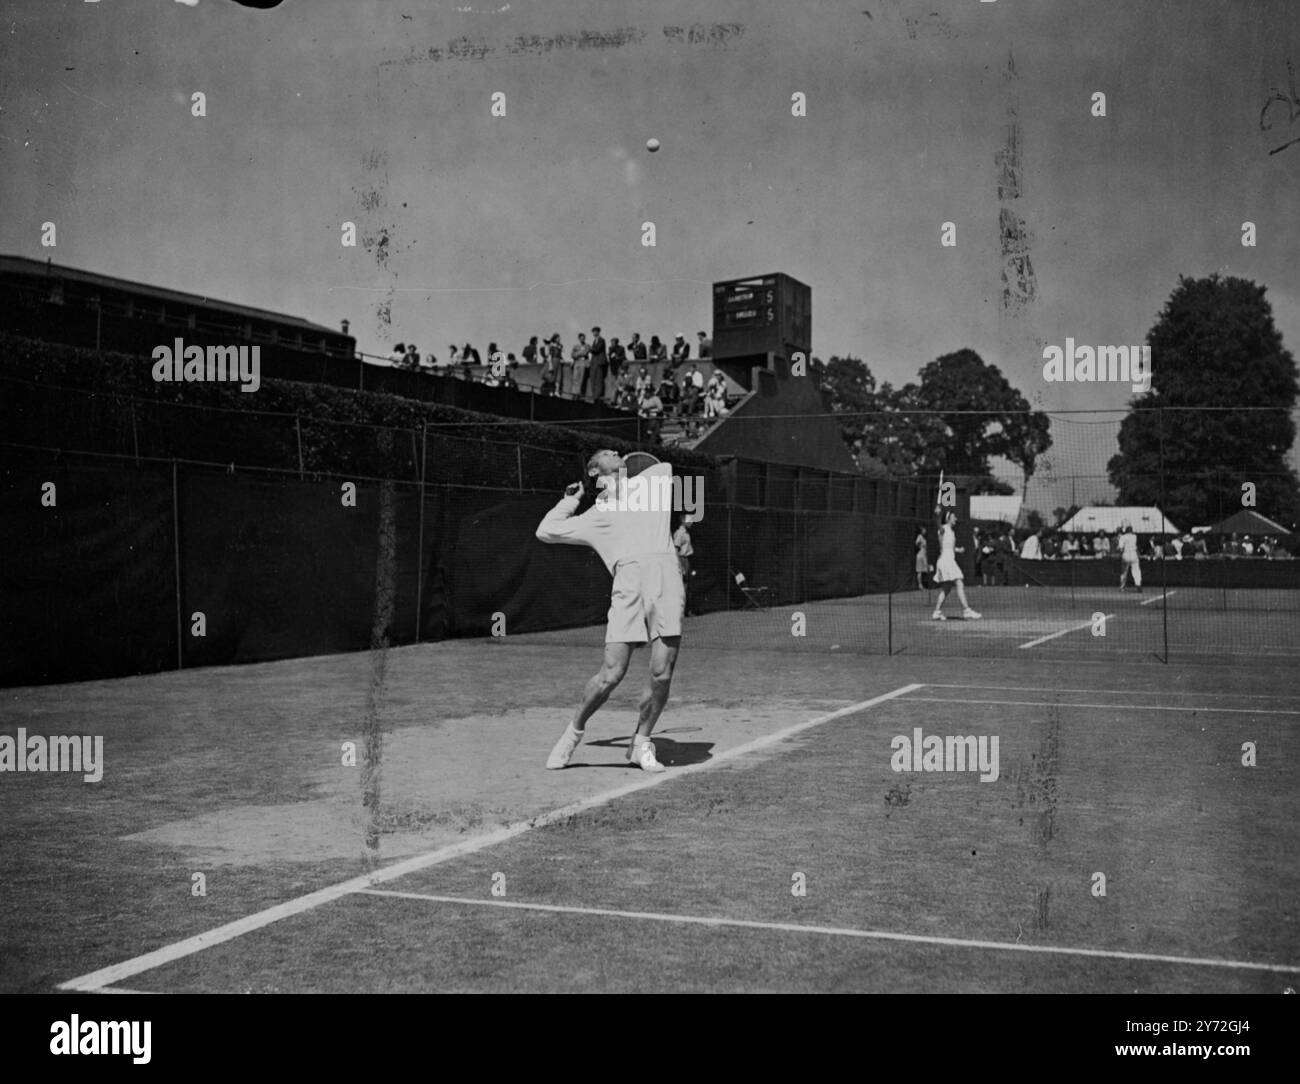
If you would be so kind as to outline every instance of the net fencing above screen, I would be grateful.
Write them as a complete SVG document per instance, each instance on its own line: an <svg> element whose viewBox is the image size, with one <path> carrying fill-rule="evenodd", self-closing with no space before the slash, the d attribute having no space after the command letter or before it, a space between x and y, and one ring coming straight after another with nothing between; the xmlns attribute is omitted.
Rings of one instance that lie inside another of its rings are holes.
<svg viewBox="0 0 1300 1084"><path fill-rule="evenodd" d="M583 469L584 450L499 439L453 427L392 428L334 419L228 411L34 389L10 415L0 492L6 560L2 577L7 608L0 679L9 686L363 649L372 645L380 568L393 595L386 635L394 645L454 637L588 646L602 643L611 577L591 550L538 543L536 525ZM1083 658L1293 657L1300 653L1300 566L1277 507L1255 505L1262 533L1205 531L1241 510L1244 481L1265 496L1285 491L1286 479L1217 464L1124 475L1128 491L1166 496L1167 532L1140 535L1140 593L1118 557L1112 531L1062 531L1076 516L1103 521L1136 513L1119 504L1111 467L1117 424L1054 419L1061 439L1027 482L1014 522L973 519L962 494L956 538L967 601L982 616L965 620L954 596L935 621L938 534L930 508L935 482L856 477L742 460L703 474L704 518L693 526L685 637L703 649ZM1036 558L1022 556L1036 510L1047 506ZM59 495L53 507L40 501L47 482ZM194 614L204 615L204 635L193 634Z"/></svg>

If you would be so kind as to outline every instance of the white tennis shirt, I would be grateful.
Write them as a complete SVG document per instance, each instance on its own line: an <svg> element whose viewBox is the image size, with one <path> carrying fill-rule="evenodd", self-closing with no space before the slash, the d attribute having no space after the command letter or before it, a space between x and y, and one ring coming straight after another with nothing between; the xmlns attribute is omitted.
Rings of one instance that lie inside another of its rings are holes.
<svg viewBox="0 0 1300 1084"><path fill-rule="evenodd" d="M669 528L672 509L671 464L654 464L634 477L619 481L617 488L603 492L592 507L580 516L573 515L580 502L578 497L563 497L544 518L536 531L536 537L542 542L591 546L612 574L621 560L644 555L676 555Z"/></svg>

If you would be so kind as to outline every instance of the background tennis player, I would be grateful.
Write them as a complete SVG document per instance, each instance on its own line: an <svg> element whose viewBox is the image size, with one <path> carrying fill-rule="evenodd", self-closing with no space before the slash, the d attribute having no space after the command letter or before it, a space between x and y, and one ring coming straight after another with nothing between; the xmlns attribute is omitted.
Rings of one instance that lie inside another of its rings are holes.
<svg viewBox="0 0 1300 1084"><path fill-rule="evenodd" d="M642 456L652 464L633 477L627 472L633 469L613 450L601 450L587 462L588 484L596 489L594 505L578 515L585 483L574 483L538 527L536 537L543 542L585 545L595 550L613 577L603 665L588 682L574 717L547 759L547 769L565 768L585 735L586 723L624 678L634 645L650 643L649 681L639 703L639 721L626 758L647 772L663 772L650 737L667 701L679 647L685 596L677 555L670 532L672 499L628 499L633 487L654 487L671 498L671 465L659 463L645 453L632 453L627 460Z"/></svg>
<svg viewBox="0 0 1300 1084"><path fill-rule="evenodd" d="M1129 521L1123 521L1117 541L1121 560L1120 591L1126 590L1126 580L1131 576L1136 591L1142 593L1142 582L1137 537Z"/></svg>
<svg viewBox="0 0 1300 1084"><path fill-rule="evenodd" d="M939 520L940 555L935 567L934 581L939 593L932 616L933 620L947 620L943 607L949 592L954 589L963 608L963 618L967 620L978 620L982 616L969 605L964 591L963 574L956 559L956 554L965 550L956 546L955 529L958 521L956 513L952 511L944 512L941 506L936 505L935 513Z"/></svg>

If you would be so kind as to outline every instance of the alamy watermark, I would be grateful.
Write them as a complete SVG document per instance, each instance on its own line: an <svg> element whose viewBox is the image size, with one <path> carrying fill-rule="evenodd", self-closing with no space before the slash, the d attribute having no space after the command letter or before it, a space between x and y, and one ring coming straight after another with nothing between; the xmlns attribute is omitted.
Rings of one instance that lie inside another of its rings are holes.
<svg viewBox="0 0 1300 1084"><path fill-rule="evenodd" d="M51 1026L50 1054L57 1055L131 1055L134 1064L148 1064L151 1059L151 1021L105 1021L81 1020L78 1014L71 1014L69 1019L56 1021Z"/></svg>
<svg viewBox="0 0 1300 1084"><path fill-rule="evenodd" d="M999 778L999 737L984 735L947 736L923 735L920 727L913 729L911 738L905 735L895 736L890 743L894 753L891 759L891 767L894 772L980 772L980 782L993 782Z"/></svg>
<svg viewBox="0 0 1300 1084"><path fill-rule="evenodd" d="M54 736L28 735L25 728L19 728L16 737L0 734L0 772L64 772L83 773L83 782L94 783L101 781L103 774L103 736Z"/></svg>
<svg viewBox="0 0 1300 1084"><path fill-rule="evenodd" d="M702 493L704 480L700 475L684 476L643 473L630 478L623 468L615 475L607 475L598 480L597 506L605 510L658 512L669 511L685 513L694 524L703 519Z"/></svg>
<svg viewBox="0 0 1300 1084"><path fill-rule="evenodd" d="M1064 348L1053 345L1046 346L1043 351L1044 360L1043 379L1047 382L1129 382L1134 392L1146 392L1150 390L1152 373L1150 345L1098 346L1076 345L1073 338L1067 336Z"/></svg>
<svg viewBox="0 0 1300 1084"><path fill-rule="evenodd" d="M182 338L176 338L172 346L161 345L154 348L152 374L156 382L239 382L241 392L256 392L260 386L260 346L209 346L205 348L198 345L185 346Z"/></svg>

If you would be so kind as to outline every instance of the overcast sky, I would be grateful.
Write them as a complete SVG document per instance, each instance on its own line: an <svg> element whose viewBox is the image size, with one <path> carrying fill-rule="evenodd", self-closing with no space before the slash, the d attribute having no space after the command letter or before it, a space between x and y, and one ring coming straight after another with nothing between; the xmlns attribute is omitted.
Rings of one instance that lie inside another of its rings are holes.
<svg viewBox="0 0 1300 1084"><path fill-rule="evenodd" d="M719 2L291 0L272 12L248 10L222 0L46 0L0 3L0 250L279 310L333 326L347 316L363 350L381 352L400 339L444 357L451 341L519 351L529 336L604 326L607 335L693 333L710 327L712 281L782 270L812 286L815 353L861 355L879 379L903 383L937 355L970 346L1045 408L1124 408L1127 386L1043 384L1042 343L1138 344L1181 274L1237 273L1266 285L1287 345L1300 341L1299 145L1268 153L1300 133L1300 107L1271 106L1272 131L1259 131L1270 88L1287 89L1287 60L1300 61L1300 3L1257 0L995 0L751 0ZM1036 296L1004 304L999 209L1023 219ZM996 155L1008 145L1009 108L1019 122L1019 196L999 195ZM1102 470L1113 443L1068 452L1074 467ZM340 246L340 223L354 220L370 248ZM58 249L39 246L43 221L58 224ZM1106 93L1106 118L1090 116L1092 92ZM939 245L943 222L956 223L957 247ZM807 94L807 117L791 116L792 93ZM207 117L191 116L192 92L206 94ZM1241 246L1241 224L1257 226L1257 248ZM505 94L507 117L490 116L492 93ZM655 222L657 247L640 245L644 221Z"/></svg>

